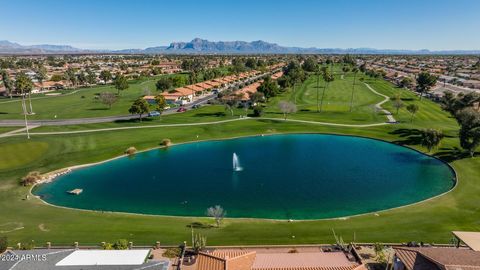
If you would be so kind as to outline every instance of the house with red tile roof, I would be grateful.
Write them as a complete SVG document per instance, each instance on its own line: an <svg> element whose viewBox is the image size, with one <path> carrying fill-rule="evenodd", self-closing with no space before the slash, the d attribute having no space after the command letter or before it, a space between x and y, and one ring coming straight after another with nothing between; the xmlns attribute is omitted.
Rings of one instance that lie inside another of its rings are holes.
<svg viewBox="0 0 480 270"><path fill-rule="evenodd" d="M394 270L480 270L480 252L469 249L463 248L426 247L400 247L394 248L395 252L394 265Z"/></svg>
<svg viewBox="0 0 480 270"><path fill-rule="evenodd" d="M311 251L290 252L291 248L287 250L279 248L265 249L246 248L248 249L220 249L207 252L201 252L198 256L196 263L196 270L365 270L364 265L348 258L344 252L333 252Z"/></svg>

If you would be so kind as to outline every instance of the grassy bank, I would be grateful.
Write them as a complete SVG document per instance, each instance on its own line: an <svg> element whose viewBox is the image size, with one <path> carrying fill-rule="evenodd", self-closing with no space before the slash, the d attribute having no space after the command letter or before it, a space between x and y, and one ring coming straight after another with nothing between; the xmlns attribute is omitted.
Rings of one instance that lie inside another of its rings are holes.
<svg viewBox="0 0 480 270"><path fill-rule="evenodd" d="M476 217L478 210L477 202L480 192L480 159L458 156L456 150L458 143L456 122L435 104L427 100L420 101L410 92L393 87L387 82L371 80L367 82L378 91L387 95L400 93L406 104L416 102L421 108L411 123L409 113L403 108L395 117L403 122L398 124L366 128L339 127L261 119L252 119L221 124L180 127L163 127L64 135L34 135L28 143L23 137L0 138L0 163L9 162L8 166L0 169L0 234L8 236L11 243L34 240L38 245L50 240L53 244L68 244L78 241L82 244L94 244L104 241L112 241L118 238L127 238L137 243L150 244L159 239L163 244L174 244L190 239L191 229L187 226L193 222L213 224L212 219L150 216L80 211L52 207L35 198L25 199L29 189L18 185L19 178L32 170L49 171L63 167L100 161L120 155L129 145L140 149L157 148L163 138L170 138L175 143L261 134L315 132L363 136L390 141L425 151L419 144L419 129L432 127L443 130L447 136L438 150L432 154L449 162L458 173L459 184L452 192L424 203L393 210L344 219L296 222L243 219L227 219L221 228L195 229L208 236L209 245L250 244L280 244L329 243L334 241L331 232L332 228L347 241L351 241L354 233L358 242L396 242L417 241L445 243L451 239L450 230L480 230L480 226ZM346 122L358 116L342 107L338 112ZM319 121L325 118L325 113L308 112L310 120ZM18 152L36 153L32 156L16 157ZM290 98L293 93L289 91L276 100ZM311 83L311 79L305 83L307 92ZM225 111L221 107L207 109ZM302 117L300 112L290 117ZM379 100L371 95L371 102ZM276 101L272 99L272 111ZM364 119L364 124L373 119ZM169 121L166 115L162 121ZM75 129L66 126L64 130ZM102 126L111 124L98 124Z"/></svg>

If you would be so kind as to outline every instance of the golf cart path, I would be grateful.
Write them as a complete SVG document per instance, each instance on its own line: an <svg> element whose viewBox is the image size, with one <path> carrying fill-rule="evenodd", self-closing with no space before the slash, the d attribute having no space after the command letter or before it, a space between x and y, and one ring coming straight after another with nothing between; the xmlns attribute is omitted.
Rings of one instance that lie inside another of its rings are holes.
<svg viewBox="0 0 480 270"><path fill-rule="evenodd" d="M384 100L376 104L375 103L375 107L384 113L388 120L388 123L395 123L397 122L395 118L393 116L391 112L383 108L382 109L382 105L390 100L390 97L387 96L378 92L372 88L369 84L365 83L364 83L370 91L371 91L375 94L381 96L385 98Z"/></svg>
<svg viewBox="0 0 480 270"><path fill-rule="evenodd" d="M8 137L20 134L21 135L25 134L26 133L22 133L27 130L24 126L24 128L16 129L5 133L1 133L0 136L0 138L4 137ZM38 125L30 125L28 129L30 130L36 128L40 126Z"/></svg>
<svg viewBox="0 0 480 270"><path fill-rule="evenodd" d="M256 118L244 117L242 118L230 119L226 120L207 122L194 123L176 124L166 124L154 125L142 126L120 127L111 128L93 129L85 130L69 131L47 132L31 132L30 135L58 135L73 134L90 133L108 131L112 131L134 129L146 129L168 127L176 127L195 126L210 125L219 124L238 121L251 120L267 120L283 122L292 122L322 125L331 126L350 127L365 128L386 125L390 124L386 122L367 124L348 124L334 123L313 121L290 119L272 118L262 117ZM7 134L3 134L0 137L7 137L24 135L26 133L20 133L20 130L16 130L16 132Z"/></svg>
<svg viewBox="0 0 480 270"><path fill-rule="evenodd" d="M218 121L193 123L175 124L165 124L142 126L121 127L94 129L71 131L47 132L33 132L29 135L55 135L70 134L89 133L106 131L110 131L134 129L146 129L150 128L173 127L195 126L219 124L237 121L248 120L265 120L278 121L302 123L311 124L331 126L364 128L379 126L396 123L396 121L392 114L387 110L380 107L390 99L389 97L374 90L371 86L366 83L364 83L373 93L386 98L382 101L375 104L375 107L384 113L388 120L387 122L374 123L370 124L346 124L330 122L310 121L306 120L288 119L262 117L256 118L244 117ZM24 135L25 128L20 129L1 134L0 133L0 138L5 137ZM32 128L38 127L36 125Z"/></svg>

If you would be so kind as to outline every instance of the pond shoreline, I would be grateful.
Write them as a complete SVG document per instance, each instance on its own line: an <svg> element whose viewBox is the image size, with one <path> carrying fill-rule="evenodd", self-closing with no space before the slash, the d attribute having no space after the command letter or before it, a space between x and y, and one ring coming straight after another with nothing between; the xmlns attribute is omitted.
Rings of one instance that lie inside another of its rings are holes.
<svg viewBox="0 0 480 270"><path fill-rule="evenodd" d="M389 211L412 206L432 200L445 195L456 189L459 180L455 169L449 163L438 158L411 147L397 144L381 139L363 136L329 133L307 132L295 132L287 133L275 133L259 134L222 138L181 142L167 146L160 146L144 149L136 152L136 154L180 145L197 143L202 142L210 142L230 140L244 138L249 138L280 135L332 135L346 137L350 137L366 139L378 141L406 148L428 157L433 158L448 166L453 175L452 180L453 183L450 189L437 195L412 203L390 208L350 215L335 217L318 218L308 219L266 218L256 217L231 217L226 219L243 220L258 220L284 222L331 220L347 220L358 216L373 215L377 216L383 212ZM43 175L51 176L39 182L29 188L29 194L37 198L43 203L50 206L71 210L84 211L99 213L148 216L165 217L193 219L204 219L209 217L201 216L169 215L141 213L118 211L107 211L87 209L56 205L45 201L41 196L33 194L34 188L42 184L54 181L57 177L71 172L74 170L101 164L129 156L126 153L118 156L97 162L90 163L72 166L52 171Z"/></svg>

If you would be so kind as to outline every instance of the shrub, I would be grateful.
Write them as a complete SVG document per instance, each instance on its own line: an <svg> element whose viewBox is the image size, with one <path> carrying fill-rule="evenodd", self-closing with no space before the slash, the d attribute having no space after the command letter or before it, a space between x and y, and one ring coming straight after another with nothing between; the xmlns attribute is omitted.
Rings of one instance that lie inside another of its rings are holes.
<svg viewBox="0 0 480 270"><path fill-rule="evenodd" d="M111 250L113 249L113 245L110 243L103 243L102 246L103 249L106 250Z"/></svg>
<svg viewBox="0 0 480 270"><path fill-rule="evenodd" d="M130 147L125 150L125 154L130 155L134 155L137 151L138 150L134 147L132 146Z"/></svg>
<svg viewBox="0 0 480 270"><path fill-rule="evenodd" d="M34 241L30 241L32 242L21 243L19 249L22 250L31 250L35 248Z"/></svg>
<svg viewBox="0 0 480 270"><path fill-rule="evenodd" d="M168 248L162 255L167 258L175 258L180 256L181 250L180 248Z"/></svg>
<svg viewBox="0 0 480 270"><path fill-rule="evenodd" d="M253 116L255 117L259 117L263 115L263 107L259 106L254 106L253 111Z"/></svg>
<svg viewBox="0 0 480 270"><path fill-rule="evenodd" d="M42 177L40 173L41 172L35 171L31 171L33 172L29 172L26 176L21 179L21 184L24 186L28 186L33 185L38 182L37 181L41 179Z"/></svg>
<svg viewBox="0 0 480 270"><path fill-rule="evenodd" d="M163 139L161 142L161 146L162 145L167 147L171 145L172 143L170 139L166 138L167 139Z"/></svg>
<svg viewBox="0 0 480 270"><path fill-rule="evenodd" d="M128 249L128 240L124 239L120 239L116 241L113 245L113 249L118 250L124 250Z"/></svg>
<svg viewBox="0 0 480 270"><path fill-rule="evenodd" d="M0 254L1 254L6 251L6 250L8 246L8 244L7 237L3 236L4 237L0 237Z"/></svg>

